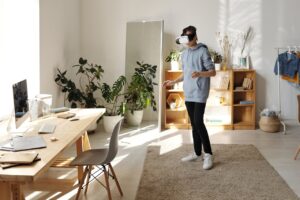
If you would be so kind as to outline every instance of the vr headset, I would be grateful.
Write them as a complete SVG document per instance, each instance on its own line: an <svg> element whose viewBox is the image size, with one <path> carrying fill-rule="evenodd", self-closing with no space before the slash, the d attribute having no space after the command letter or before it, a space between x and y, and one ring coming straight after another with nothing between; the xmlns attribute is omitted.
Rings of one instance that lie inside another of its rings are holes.
<svg viewBox="0 0 300 200"><path fill-rule="evenodd" d="M189 42L193 40L196 34L190 34L186 35L183 33L182 32L181 36L177 37L175 41L176 41L177 44L187 44Z"/></svg>

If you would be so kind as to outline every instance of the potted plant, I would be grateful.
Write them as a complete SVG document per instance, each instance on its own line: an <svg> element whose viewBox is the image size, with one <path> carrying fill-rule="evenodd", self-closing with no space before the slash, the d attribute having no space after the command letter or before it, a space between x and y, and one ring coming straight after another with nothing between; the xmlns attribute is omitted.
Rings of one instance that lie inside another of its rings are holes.
<svg viewBox="0 0 300 200"><path fill-rule="evenodd" d="M209 49L209 50L212 60L214 63L215 64L215 68L216 70L220 70L221 68L222 57L221 54L220 54L216 51L210 48Z"/></svg>
<svg viewBox="0 0 300 200"><path fill-rule="evenodd" d="M181 54L179 51L175 50L171 50L169 54L166 58L165 61L167 62L171 62L171 70L179 70L179 62Z"/></svg>
<svg viewBox="0 0 300 200"><path fill-rule="evenodd" d="M97 90L101 88L101 84L100 82L104 71L100 65L89 64L86 59L80 58L79 60L79 64L74 65L71 67L78 67L76 75L79 76L79 88L71 78L66 77L67 71L61 71L58 67L57 72L55 79L56 84L60 86L63 93L65 93L65 101L68 100L72 108L75 108L79 106L87 108L104 107L97 104L97 100L94 95Z"/></svg>
<svg viewBox="0 0 300 200"><path fill-rule="evenodd" d="M102 87L101 88L102 96L106 103L105 108L106 108L106 112L103 117L103 122L104 128L107 133L111 133L112 132L115 125L122 117L125 111L125 106L121 99L120 98L125 95L122 93L125 85L126 84L126 80L125 76L121 76L113 83L112 87L107 84L108 83L103 83Z"/></svg>
<svg viewBox="0 0 300 200"><path fill-rule="evenodd" d="M85 59L79 57L79 63L71 67L78 68L76 75L79 76L79 86L77 86L75 82L70 78L67 77L67 72L66 70L62 72L58 67L57 72L55 79L56 84L60 86L62 91L65 95L64 101L68 100L70 104L71 108L81 107L88 108L97 108L104 107L100 104L98 104L95 94L98 90L100 91L101 86L100 82L104 71L100 65L95 64L91 64ZM94 131L97 127L97 122L93 123L88 129L88 131Z"/></svg>
<svg viewBox="0 0 300 200"><path fill-rule="evenodd" d="M126 104L126 115L127 121L129 125L137 126L141 123L143 116L143 110L148 106L152 107L153 111L157 111L155 98L154 93L154 85L158 85L153 80L156 75L157 65L144 64L143 62L137 62L138 67L136 67L130 83L128 86L125 96Z"/></svg>

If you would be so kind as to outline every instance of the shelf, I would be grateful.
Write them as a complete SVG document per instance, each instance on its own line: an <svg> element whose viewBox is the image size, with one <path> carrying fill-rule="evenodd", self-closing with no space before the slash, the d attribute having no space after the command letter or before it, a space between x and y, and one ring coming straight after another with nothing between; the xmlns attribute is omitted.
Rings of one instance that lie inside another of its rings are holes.
<svg viewBox="0 0 300 200"><path fill-rule="evenodd" d="M251 73L255 72L255 70L243 69L234 69L233 72L238 72Z"/></svg>
<svg viewBox="0 0 300 200"><path fill-rule="evenodd" d="M223 104L217 105L211 105L207 104L206 107L224 107L231 106L231 104L227 104L221 105Z"/></svg>
<svg viewBox="0 0 300 200"><path fill-rule="evenodd" d="M168 90L166 91L168 92L184 92L183 89L170 89Z"/></svg>
<svg viewBox="0 0 300 200"><path fill-rule="evenodd" d="M167 112L177 112L186 111L186 108L184 107L179 107L181 108L169 109L171 108L166 109Z"/></svg>
<svg viewBox="0 0 300 200"><path fill-rule="evenodd" d="M232 92L228 89L223 89L211 88L210 90L214 92Z"/></svg>
<svg viewBox="0 0 300 200"><path fill-rule="evenodd" d="M256 104L234 104L234 107L243 107L254 106Z"/></svg>
<svg viewBox="0 0 300 200"><path fill-rule="evenodd" d="M235 90L232 92L254 92L254 90Z"/></svg>
<svg viewBox="0 0 300 200"><path fill-rule="evenodd" d="M254 124L252 122L242 121L240 122L233 123L235 124L233 125L244 126L250 126Z"/></svg>
<svg viewBox="0 0 300 200"><path fill-rule="evenodd" d="M181 70L174 70L166 69L166 72L173 73L181 73L183 71Z"/></svg>

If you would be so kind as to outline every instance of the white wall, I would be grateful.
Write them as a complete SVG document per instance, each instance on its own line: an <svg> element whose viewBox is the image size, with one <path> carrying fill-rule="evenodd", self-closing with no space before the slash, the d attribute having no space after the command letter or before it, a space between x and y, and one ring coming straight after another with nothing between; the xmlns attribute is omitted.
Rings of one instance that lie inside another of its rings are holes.
<svg viewBox="0 0 300 200"><path fill-rule="evenodd" d="M200 42L203 42L212 47L218 49L215 37L215 32L220 31L228 31L232 32L243 31L249 26L253 26L256 36L252 44L252 49L251 54L254 67L257 71L257 98L258 108L278 108L277 97L277 80L273 73L273 68L276 57L276 52L273 47L293 44L300 45L300 28L298 20L298 10L300 6L300 1L296 0L213 0L209 1L205 0L192 0L183 2L179 0L155 0L151 1L141 0L129 0L125 1L109 0L81 0L82 15L81 20L81 40L82 54L90 60L104 66L105 72L104 81L111 82L124 72L125 60L126 22L130 21L145 20L164 20L164 28L165 32L164 39L164 58L171 48L176 48L174 41L175 37L180 34L183 28L189 25L195 25L198 29L198 37ZM296 95L299 91L291 87L285 82L282 83L282 105L283 117L288 118L295 119L297 115Z"/></svg>
<svg viewBox="0 0 300 200"><path fill-rule="evenodd" d="M0 105L0 118L7 115L11 114L13 107L12 84L27 78L29 98L32 97L39 92L39 0L29 0L25 1L19 0L0 0L0 58L1 62L0 85L1 102Z"/></svg>
<svg viewBox="0 0 300 200"><path fill-rule="evenodd" d="M80 56L80 0L40 0L40 60L40 92L54 95L53 96L53 107L63 106L63 95L54 81L57 68L70 71L72 65L77 63ZM69 76L73 76L71 72Z"/></svg>

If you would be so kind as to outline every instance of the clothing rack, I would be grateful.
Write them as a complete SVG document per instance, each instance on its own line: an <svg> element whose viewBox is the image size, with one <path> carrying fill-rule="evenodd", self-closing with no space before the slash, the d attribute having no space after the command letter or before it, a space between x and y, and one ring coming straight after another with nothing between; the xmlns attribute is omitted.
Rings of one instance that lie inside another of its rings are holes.
<svg viewBox="0 0 300 200"><path fill-rule="evenodd" d="M282 119L281 118L281 98L280 93L281 95L280 78L280 68L279 59L280 51L282 50L286 50L291 51L294 47L294 51L295 49L297 52L298 48L300 51L300 46L294 45L292 46L282 47L278 47L274 48L277 50L277 67L278 83L278 103L279 108L278 115L280 122L283 126L283 133L285 136L286 132L286 125Z"/></svg>
<svg viewBox="0 0 300 200"><path fill-rule="evenodd" d="M281 93L280 80L281 82L280 77L280 68L279 59L280 51L285 50L291 51L291 50L293 47L296 51L296 49L300 48L300 46L289 46L285 47L278 47L274 48L277 50L277 68L278 84L278 106L279 108L278 115L281 125L282 123L283 129L283 133L285 136L286 132L286 125L282 119L281 118Z"/></svg>

